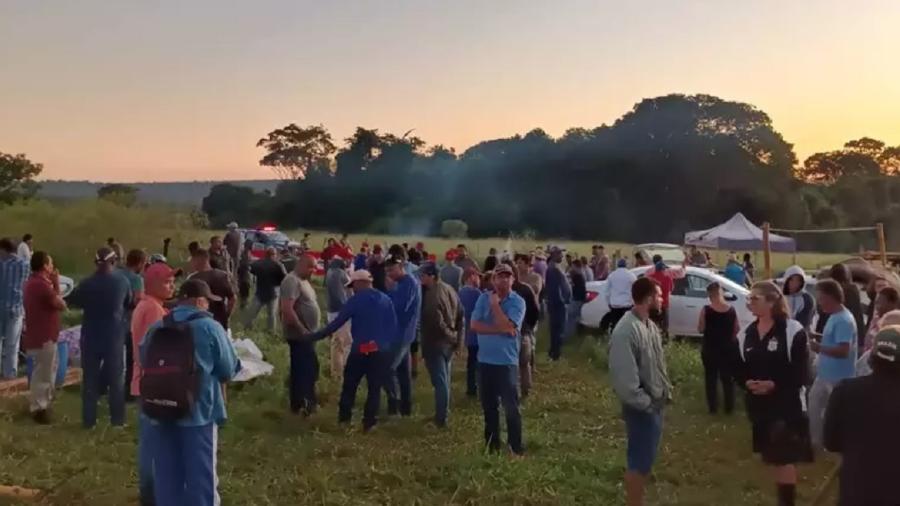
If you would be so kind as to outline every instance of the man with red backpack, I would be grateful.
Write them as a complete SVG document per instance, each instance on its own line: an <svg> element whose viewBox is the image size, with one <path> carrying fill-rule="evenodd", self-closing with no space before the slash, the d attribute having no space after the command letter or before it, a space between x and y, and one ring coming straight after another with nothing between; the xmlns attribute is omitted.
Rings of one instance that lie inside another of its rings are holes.
<svg viewBox="0 0 900 506"><path fill-rule="evenodd" d="M216 470L217 428L227 420L222 384L232 379L240 369L240 363L223 327L208 312L209 304L220 300L202 280L190 279L180 287L178 306L159 323L151 327L140 346L142 373L140 384L142 414L149 420L148 430L141 433L141 447L152 449L154 497L156 504L210 506L219 504Z"/></svg>

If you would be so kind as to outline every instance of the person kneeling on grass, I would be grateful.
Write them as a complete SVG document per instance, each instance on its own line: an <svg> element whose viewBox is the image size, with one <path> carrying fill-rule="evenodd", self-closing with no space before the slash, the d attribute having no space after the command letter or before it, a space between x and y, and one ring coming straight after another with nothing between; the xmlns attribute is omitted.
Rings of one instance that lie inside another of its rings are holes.
<svg viewBox="0 0 900 506"><path fill-rule="evenodd" d="M208 311L210 301L219 301L204 281L191 279L182 284L179 293L180 303L162 322L151 327L140 346L141 363L143 371L140 386L142 414L148 418L148 429L140 433L140 447L152 449L154 499L158 505L212 506L220 504L217 488L216 462L218 428L227 418L222 384L231 380L241 368L240 363L225 330Z"/></svg>
<svg viewBox="0 0 900 506"><path fill-rule="evenodd" d="M522 428L518 394L520 329L525 316L526 304L523 298L512 291L513 273L509 265L501 264L493 272L492 280L494 291L483 293L478 300L471 319L471 328L477 335L478 344L479 382L485 427L484 431L485 443L491 451L499 451L501 447L499 420L499 403L502 402L507 421L508 443L512 452L517 455L523 455Z"/></svg>
<svg viewBox="0 0 900 506"><path fill-rule="evenodd" d="M343 382L339 405L339 423L350 423L357 390L362 379L366 377L368 394L364 410L363 427L366 432L377 424L377 416L380 406L380 392L391 371L392 347L400 346L396 315L390 298L380 291L373 288L373 277L367 270L357 270L351 274L349 286L353 287L354 295L347 300L336 317L324 328L303 336L303 340L314 341L323 339L335 333L347 322L351 322L352 347L345 366Z"/></svg>
<svg viewBox="0 0 900 506"><path fill-rule="evenodd" d="M464 311L457 294L451 286L439 279L439 271L432 262L421 266L417 273L421 279L422 285L426 289L423 302L421 325L423 355L435 393L435 424L440 428L446 427L450 398L450 374L453 355L459 348L465 334Z"/></svg>
<svg viewBox="0 0 900 506"><path fill-rule="evenodd" d="M632 287L633 308L623 316L612 332L609 356L609 370L612 386L622 405L627 435L627 470L625 474L625 493L627 506L639 506L643 504L644 486L656 458L662 431L663 408L670 401L672 387L668 378L660 330L651 318L651 314L660 308L662 293L660 287L653 279L644 277L636 281Z"/></svg>

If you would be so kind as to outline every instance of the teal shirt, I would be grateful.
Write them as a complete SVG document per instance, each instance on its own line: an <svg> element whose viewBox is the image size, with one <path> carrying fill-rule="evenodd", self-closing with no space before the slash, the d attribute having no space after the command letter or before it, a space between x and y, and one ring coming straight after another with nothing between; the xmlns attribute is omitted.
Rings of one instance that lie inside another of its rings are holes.
<svg viewBox="0 0 900 506"><path fill-rule="evenodd" d="M189 323L194 341L194 349L199 385L197 398L190 416L178 421L177 425L185 427L197 427L212 424L222 425L227 418L221 384L232 379L240 369L240 362L224 328L207 313L208 317L195 320ZM190 306L177 306L172 313L176 321L184 321L201 310ZM152 340L153 331L163 324L160 322L152 326L142 340L140 346L140 357L143 366L145 361L147 347Z"/></svg>

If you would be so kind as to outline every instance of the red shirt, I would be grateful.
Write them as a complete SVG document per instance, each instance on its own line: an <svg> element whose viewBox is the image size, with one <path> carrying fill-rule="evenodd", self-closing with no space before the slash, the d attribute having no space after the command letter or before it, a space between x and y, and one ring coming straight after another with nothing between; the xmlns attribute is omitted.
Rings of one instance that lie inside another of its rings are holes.
<svg viewBox="0 0 900 506"><path fill-rule="evenodd" d="M42 348L46 342L57 342L60 331L61 321L60 317L62 310L57 307L56 300L58 294L54 289L50 280L42 274L32 274L24 285L23 294L25 313L25 327L23 335L22 346L24 350L34 350Z"/></svg>
<svg viewBox="0 0 900 506"><path fill-rule="evenodd" d="M654 280L660 285L662 294L662 309L667 309L669 306L670 296L674 288L674 282L670 274L665 271L657 271L655 268L646 276Z"/></svg>

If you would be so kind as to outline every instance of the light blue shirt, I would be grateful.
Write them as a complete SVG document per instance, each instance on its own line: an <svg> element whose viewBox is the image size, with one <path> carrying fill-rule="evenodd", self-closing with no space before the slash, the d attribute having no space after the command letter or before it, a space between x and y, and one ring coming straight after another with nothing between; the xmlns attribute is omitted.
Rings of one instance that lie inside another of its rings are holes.
<svg viewBox="0 0 900 506"><path fill-rule="evenodd" d="M724 276L728 279L741 286L745 286L746 282L746 275L745 271L741 265L735 262L729 262L724 271Z"/></svg>
<svg viewBox="0 0 900 506"><path fill-rule="evenodd" d="M240 369L240 362L224 328L207 313L208 317L195 319L189 323L194 341L194 351L197 377L199 385L195 402L190 416L178 421L177 425L185 427L199 427L215 423L222 426L227 417L221 384L232 379ZM184 321L194 314L200 312L198 308L187 306L177 306L172 313L175 321ZM146 351L155 329L162 325L161 322L151 326L140 345L141 362L145 363Z"/></svg>
<svg viewBox="0 0 900 506"><path fill-rule="evenodd" d="M837 358L828 356L820 353L818 360L817 375L824 380L834 383L855 376L855 365L857 357L857 328L855 320L851 312L845 308L840 311L830 315L823 331L822 346L831 347L847 342L850 346L850 354L845 358Z"/></svg>
<svg viewBox="0 0 900 506"><path fill-rule="evenodd" d="M478 348L478 362L493 365L518 365L520 341L518 331L516 336L501 334L477 334ZM508 296L500 302L500 306L507 318L515 324L516 328L520 329L525 316L526 306L524 299L516 293L511 291ZM485 292L479 298L471 317L474 320L490 325L494 324L490 301L491 292Z"/></svg>

